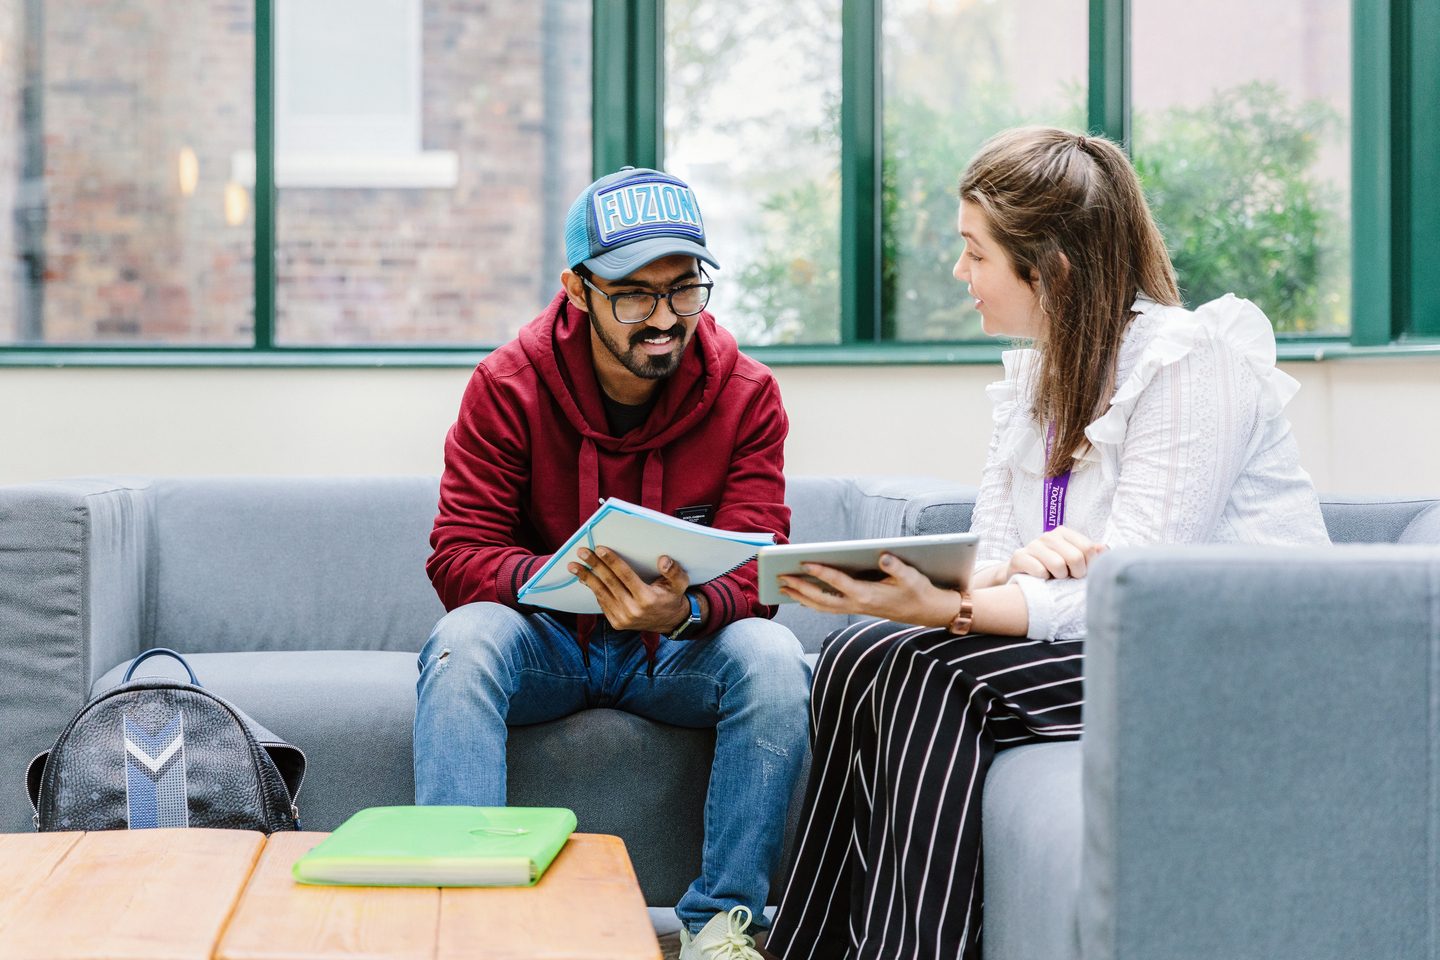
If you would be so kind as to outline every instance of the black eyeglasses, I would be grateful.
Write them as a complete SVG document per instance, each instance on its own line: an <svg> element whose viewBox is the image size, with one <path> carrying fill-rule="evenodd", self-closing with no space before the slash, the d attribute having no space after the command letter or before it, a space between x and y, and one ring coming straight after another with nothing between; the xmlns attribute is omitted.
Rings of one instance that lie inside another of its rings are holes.
<svg viewBox="0 0 1440 960"><path fill-rule="evenodd" d="M665 299L671 311L678 317L691 317L703 311L709 300L713 282L703 282L679 286L665 293L633 293L611 294L600 289L586 277L581 276L585 285L608 300L612 308L612 313L616 320L623 324L634 324L643 322L652 316L661 299Z"/></svg>

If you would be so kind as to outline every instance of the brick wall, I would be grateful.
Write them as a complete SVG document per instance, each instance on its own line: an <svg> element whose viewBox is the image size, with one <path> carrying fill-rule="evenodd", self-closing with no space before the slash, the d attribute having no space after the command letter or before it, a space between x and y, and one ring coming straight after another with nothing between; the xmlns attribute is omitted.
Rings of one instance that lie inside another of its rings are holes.
<svg viewBox="0 0 1440 960"><path fill-rule="evenodd" d="M287 343L386 342L499 342L510 338L558 290L563 216L570 202L591 178L589 0L432 0L424 5L423 148L457 152L460 178L453 189L336 190L295 188L281 191L278 218L277 339ZM553 89L545 96L547 43ZM546 176L559 189L546 205Z"/></svg>
<svg viewBox="0 0 1440 960"><path fill-rule="evenodd" d="M558 289L560 219L590 175L589 0L426 0L423 9L423 148L459 154L459 181L453 189L283 189L277 218L277 339L284 343L477 342L505 340ZM231 182L233 157L253 147L253 0L71 0L46 5L44 67L45 174L48 224L45 240L44 339L53 342L249 343L252 333L254 201ZM0 206L9 213L16 181L12 108L1 112ZM21 60L8 13L0 15L0 104L17 104L11 65ZM14 339L12 276L7 272L0 287L6 306L0 339ZM0 231L0 263L16 263L9 220ZM182 191L182 154L194 156L193 192Z"/></svg>
<svg viewBox="0 0 1440 960"><path fill-rule="evenodd" d="M44 112L47 225L45 241L44 338L48 341L165 341L181 343L239 343L249 340L252 239L248 224L227 225L222 201L230 154L251 144L253 135L253 8L250 0L71 0L45 6ZM194 193L181 193L179 157L188 147L199 162Z"/></svg>

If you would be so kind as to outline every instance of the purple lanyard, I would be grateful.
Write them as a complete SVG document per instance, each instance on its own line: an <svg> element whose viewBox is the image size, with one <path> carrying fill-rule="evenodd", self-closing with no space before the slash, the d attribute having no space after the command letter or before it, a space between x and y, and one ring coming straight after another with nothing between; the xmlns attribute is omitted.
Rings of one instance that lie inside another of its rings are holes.
<svg viewBox="0 0 1440 960"><path fill-rule="evenodd" d="M1065 512L1065 503L1071 471L1067 470L1053 477L1046 476L1043 485L1043 531L1048 532L1063 524ZM1045 447L1046 461L1048 465L1054 440L1055 427L1052 421L1047 430Z"/></svg>

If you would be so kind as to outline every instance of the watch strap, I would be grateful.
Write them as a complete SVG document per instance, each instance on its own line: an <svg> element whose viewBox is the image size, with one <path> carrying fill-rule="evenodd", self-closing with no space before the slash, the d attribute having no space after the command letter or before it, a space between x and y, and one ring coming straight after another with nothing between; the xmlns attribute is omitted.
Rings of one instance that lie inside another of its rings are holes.
<svg viewBox="0 0 1440 960"><path fill-rule="evenodd" d="M973 616L973 602L969 591L958 591L960 598L960 608L949 624L948 629L951 634L961 636L969 634L972 626Z"/></svg>
<svg viewBox="0 0 1440 960"><path fill-rule="evenodd" d="M689 604L689 615L677 628L668 635L669 640L680 640L698 630L702 620L700 601L697 595L692 591L686 591L685 596Z"/></svg>

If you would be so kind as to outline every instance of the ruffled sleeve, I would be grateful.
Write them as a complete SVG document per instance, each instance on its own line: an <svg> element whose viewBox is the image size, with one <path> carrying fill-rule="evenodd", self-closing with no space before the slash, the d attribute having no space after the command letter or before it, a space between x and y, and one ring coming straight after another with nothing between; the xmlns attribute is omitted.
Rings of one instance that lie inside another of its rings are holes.
<svg viewBox="0 0 1440 960"><path fill-rule="evenodd" d="M1086 428L1086 435L1104 467L1107 491L1112 490L1104 531L1099 540L1112 548L1162 543L1208 542L1214 539L1235 486L1269 422L1279 416L1298 389L1298 382L1277 369L1273 329L1264 314L1251 302L1228 295L1192 312L1143 300L1135 308L1151 320L1145 326L1149 338L1121 379L1105 413ZM1023 582L1030 619L1029 635L1039 640L1085 635L1085 581Z"/></svg>
<svg viewBox="0 0 1440 960"><path fill-rule="evenodd" d="M1249 368L1259 385L1258 408L1260 419L1269 420L1280 414L1299 389L1299 382L1276 367L1277 356L1273 328L1265 314L1253 303L1231 293L1203 305L1192 312L1178 307L1166 307L1141 297L1134 309L1157 318L1154 335L1112 396L1106 413L1086 427L1086 437L1095 448L1123 445L1131 416L1140 397L1161 370L1179 362L1204 342L1223 343L1230 353Z"/></svg>

